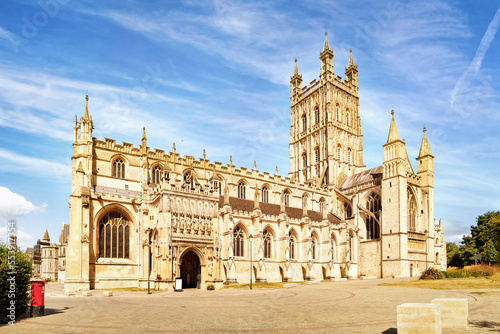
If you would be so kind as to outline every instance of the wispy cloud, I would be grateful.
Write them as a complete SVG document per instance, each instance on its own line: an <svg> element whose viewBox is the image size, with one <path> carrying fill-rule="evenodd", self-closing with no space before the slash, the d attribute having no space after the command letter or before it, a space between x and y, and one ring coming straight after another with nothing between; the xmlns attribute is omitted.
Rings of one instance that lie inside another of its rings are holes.
<svg viewBox="0 0 500 334"><path fill-rule="evenodd" d="M0 149L0 171L11 173L21 173L25 175L37 176L37 177L41 176L53 179L59 179L68 180L71 176L71 166L62 164L61 163L32 157L20 154L1 148Z"/></svg>
<svg viewBox="0 0 500 334"><path fill-rule="evenodd" d="M467 69L459 79L456 84L452 92L450 100L450 108L454 109L455 102L458 94L463 89L466 82L471 80L471 76L477 75L481 67L484 58L486 53L494 39L497 32L500 27L500 7L499 7L494 17L490 23L487 30L484 35L477 49L474 57Z"/></svg>

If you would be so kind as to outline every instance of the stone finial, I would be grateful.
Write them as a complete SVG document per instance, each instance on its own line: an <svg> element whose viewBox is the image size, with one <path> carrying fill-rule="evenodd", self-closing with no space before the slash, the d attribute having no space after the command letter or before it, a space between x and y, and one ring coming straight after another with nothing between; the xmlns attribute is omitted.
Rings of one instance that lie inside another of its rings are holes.
<svg viewBox="0 0 500 334"><path fill-rule="evenodd" d="M232 155L230 155L230 165L234 164L233 163L232 159Z"/></svg>
<svg viewBox="0 0 500 334"><path fill-rule="evenodd" d="M173 146L173 152L175 155L176 151L176 146L174 141Z"/></svg>
<svg viewBox="0 0 500 334"><path fill-rule="evenodd" d="M204 148L203 151L203 159L206 160L206 153Z"/></svg>
<svg viewBox="0 0 500 334"><path fill-rule="evenodd" d="M294 71L293 75L295 76L296 74L298 77L299 73L297 63L297 58L295 58L295 64Z"/></svg>
<svg viewBox="0 0 500 334"><path fill-rule="evenodd" d="M330 50L327 36L327 31L325 31L325 38L323 51L327 51Z"/></svg>

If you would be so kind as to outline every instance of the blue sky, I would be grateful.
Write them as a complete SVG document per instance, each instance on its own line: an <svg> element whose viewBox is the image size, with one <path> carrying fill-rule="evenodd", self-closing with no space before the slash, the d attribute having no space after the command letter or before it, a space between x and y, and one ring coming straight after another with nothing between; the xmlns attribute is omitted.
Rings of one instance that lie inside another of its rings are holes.
<svg viewBox="0 0 500 334"><path fill-rule="evenodd" d="M85 94L89 93L89 109L95 124L94 136L140 144L143 126L147 128L148 146L169 151L175 141L178 152L200 157L204 148L208 159L228 163L230 154L237 166L252 167L254 159L261 171L274 172L277 165L282 176L289 172L289 81L295 58L306 85L319 75L319 57L326 30L334 53L334 72L342 77L351 47L359 72L360 112L364 137L364 161L368 169L381 165L390 122L390 109L394 108L400 136L405 139L410 160L416 160L425 124L435 162L435 217L444 219L446 241L458 241L479 214L500 208L500 187L498 168L500 155L499 40L500 13L498 1L335 1L317 0L292 3L288 1L111 1L101 2L57 0L26 1L0 2L0 191L0 238L6 240L7 219L16 218L20 247L32 246L48 227L52 241L57 241L62 223L69 220L68 200L71 188L71 163L74 116L82 117L85 106Z"/></svg>

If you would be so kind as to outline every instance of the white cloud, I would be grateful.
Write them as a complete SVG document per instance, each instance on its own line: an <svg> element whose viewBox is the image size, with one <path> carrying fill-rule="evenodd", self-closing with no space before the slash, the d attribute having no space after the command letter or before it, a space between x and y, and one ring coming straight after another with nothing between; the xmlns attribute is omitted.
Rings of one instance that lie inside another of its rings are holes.
<svg viewBox="0 0 500 334"><path fill-rule="evenodd" d="M35 237L28 233L20 229L17 229L15 233L17 237L17 246L22 248L33 247L33 245ZM9 233L8 226L0 226L0 240L2 240L7 243L9 239Z"/></svg>
<svg viewBox="0 0 500 334"><path fill-rule="evenodd" d="M36 206L31 202L21 195L13 192L8 188L0 186L0 216L8 220L14 220L19 217L23 216L29 213L36 211L43 210L44 205L40 206Z"/></svg>

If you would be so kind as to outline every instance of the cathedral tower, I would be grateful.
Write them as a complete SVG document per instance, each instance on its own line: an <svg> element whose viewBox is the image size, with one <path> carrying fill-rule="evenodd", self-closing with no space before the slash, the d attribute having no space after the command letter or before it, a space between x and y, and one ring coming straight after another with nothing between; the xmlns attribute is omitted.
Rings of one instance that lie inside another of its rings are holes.
<svg viewBox="0 0 500 334"><path fill-rule="evenodd" d="M364 170L363 159L363 149L359 109L357 70L351 54L348 66L346 70L346 80L333 74L333 52L330 48L326 34L323 49L320 54L321 65L319 79L314 79L308 86L302 87L302 78L295 63L294 73L290 80L291 90L290 176L303 183L308 183L331 188L339 185L346 177L351 176Z"/></svg>

